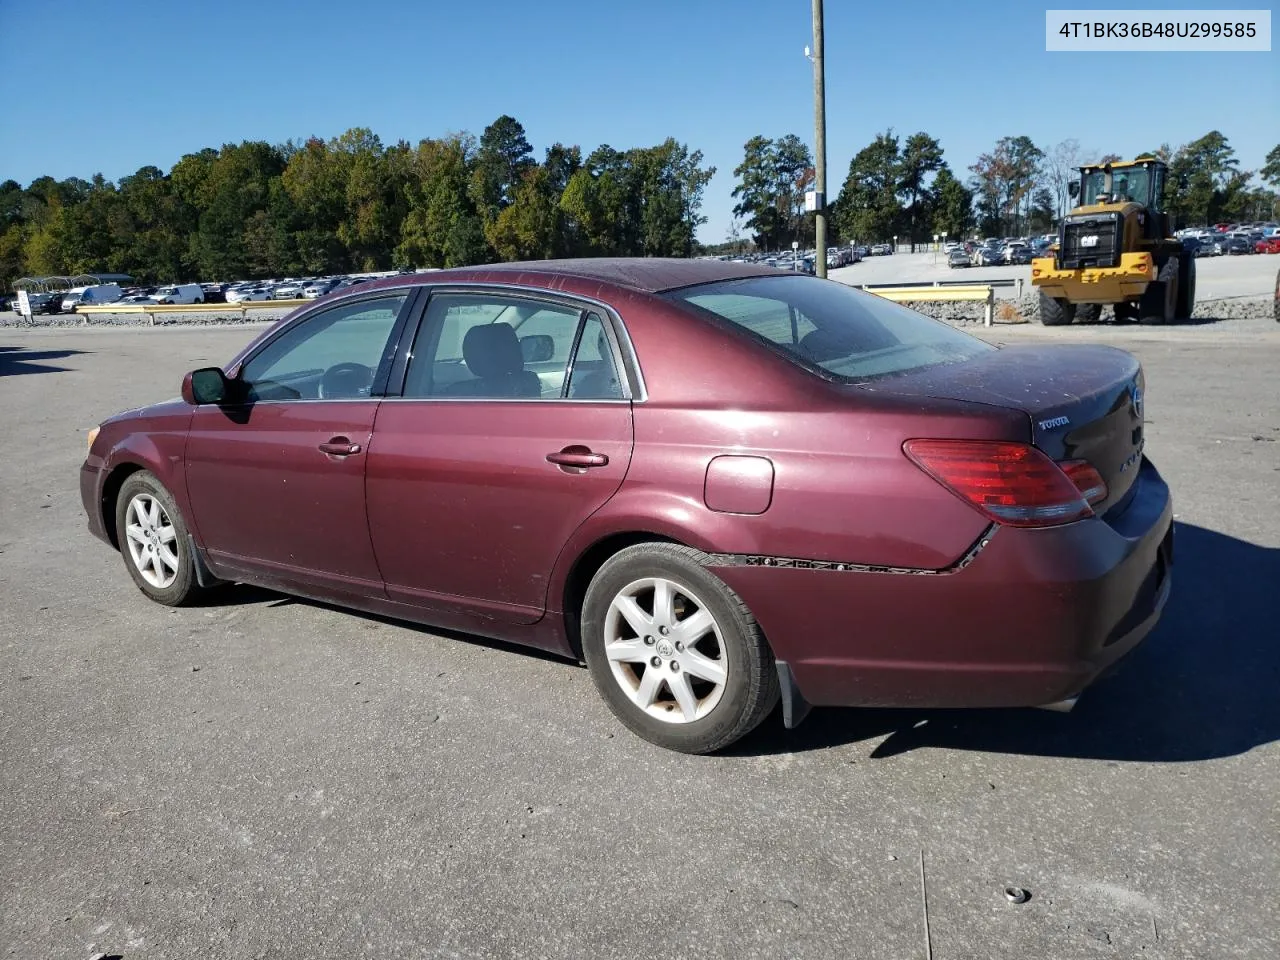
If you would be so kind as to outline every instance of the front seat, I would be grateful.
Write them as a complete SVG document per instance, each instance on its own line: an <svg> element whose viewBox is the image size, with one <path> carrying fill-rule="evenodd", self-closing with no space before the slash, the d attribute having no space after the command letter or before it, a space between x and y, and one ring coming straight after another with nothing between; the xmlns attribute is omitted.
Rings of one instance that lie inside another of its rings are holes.
<svg viewBox="0 0 1280 960"><path fill-rule="evenodd" d="M504 322L474 326L465 333L462 346L463 360L468 370L476 379L461 382L450 387L448 393L453 396L508 398L537 398L541 396L541 383L536 373L524 369L524 362L518 338L513 327Z"/></svg>

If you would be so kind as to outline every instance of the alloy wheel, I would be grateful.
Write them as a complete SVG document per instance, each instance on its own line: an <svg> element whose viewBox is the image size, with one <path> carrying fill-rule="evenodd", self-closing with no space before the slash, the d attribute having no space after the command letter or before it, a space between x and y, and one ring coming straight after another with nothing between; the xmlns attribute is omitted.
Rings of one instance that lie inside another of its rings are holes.
<svg viewBox="0 0 1280 960"><path fill-rule="evenodd" d="M138 572L147 583L158 589L166 589L176 581L180 565L176 530L171 519L158 499L147 493L138 493L129 501L125 514L126 523L125 536L130 557Z"/></svg>
<svg viewBox="0 0 1280 960"><path fill-rule="evenodd" d="M671 723L689 723L707 716L722 699L728 676L728 655L719 627L708 607L687 587L664 577L649 577L634 581L618 591L609 606L604 625L604 648L614 680L633 704L654 718Z"/></svg>

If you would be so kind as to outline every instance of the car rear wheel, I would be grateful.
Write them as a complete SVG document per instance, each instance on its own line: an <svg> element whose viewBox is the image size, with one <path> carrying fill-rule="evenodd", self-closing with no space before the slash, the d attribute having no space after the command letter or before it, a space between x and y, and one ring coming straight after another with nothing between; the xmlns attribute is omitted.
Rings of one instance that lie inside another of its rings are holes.
<svg viewBox="0 0 1280 960"><path fill-rule="evenodd" d="M665 543L649 543L628 547L607 560L590 583L582 609L581 632L584 655L596 688L621 722L640 737L675 751L700 754L722 749L754 729L776 705L779 693L773 657L758 625L741 599L705 566L706 556L691 548Z"/></svg>
<svg viewBox="0 0 1280 960"><path fill-rule="evenodd" d="M195 599L204 590L198 584L184 521L168 491L150 472L140 471L129 476L122 486L116 503L116 529L124 562L132 578L144 594L159 603L171 606L185 605Z"/></svg>

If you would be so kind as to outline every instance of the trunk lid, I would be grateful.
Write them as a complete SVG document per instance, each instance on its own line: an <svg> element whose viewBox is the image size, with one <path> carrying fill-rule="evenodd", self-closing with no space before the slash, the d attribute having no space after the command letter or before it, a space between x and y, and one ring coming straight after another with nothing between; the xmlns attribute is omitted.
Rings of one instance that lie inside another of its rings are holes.
<svg viewBox="0 0 1280 960"><path fill-rule="evenodd" d="M1109 346L1055 345L1009 346L966 362L930 368L875 384L876 390L904 395L950 399L1017 409L1029 416L1032 443L1054 461L1084 459L1094 466L1107 483L1108 497L1094 507L1099 515L1122 503L1139 471L1144 443L1144 379L1141 366L1131 354Z"/></svg>

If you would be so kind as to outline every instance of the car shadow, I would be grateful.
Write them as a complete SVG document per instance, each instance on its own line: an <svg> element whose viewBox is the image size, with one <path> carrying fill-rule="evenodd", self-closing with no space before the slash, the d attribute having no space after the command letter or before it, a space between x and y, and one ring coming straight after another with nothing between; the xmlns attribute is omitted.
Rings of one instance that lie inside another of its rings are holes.
<svg viewBox="0 0 1280 960"><path fill-rule="evenodd" d="M215 608L245 605L257 605L274 608L298 605L328 610L369 622L401 628L421 635L459 641L473 645L556 662L572 667L576 661L562 654L516 643L450 629L427 625L312 599L278 592L269 589L241 583L223 584L201 596L194 606L206 608Z"/></svg>
<svg viewBox="0 0 1280 960"><path fill-rule="evenodd" d="M86 351L74 350L31 350L27 348L14 346L0 346L0 377L6 376L60 372L65 372L69 368L47 363L47 361L64 359L68 357L81 354Z"/></svg>
<svg viewBox="0 0 1280 960"><path fill-rule="evenodd" d="M1172 595L1158 628L1124 663L1122 669L1085 692L1073 712L1066 715L1036 710L863 710L815 709L798 729L785 731L779 721L769 723L729 751L740 755L804 752L885 736L869 755L876 760L924 746L1036 756L1154 762L1189 762L1237 755L1280 739L1280 653L1272 592L1280 583L1280 549L1263 547L1194 525L1177 523Z"/></svg>

